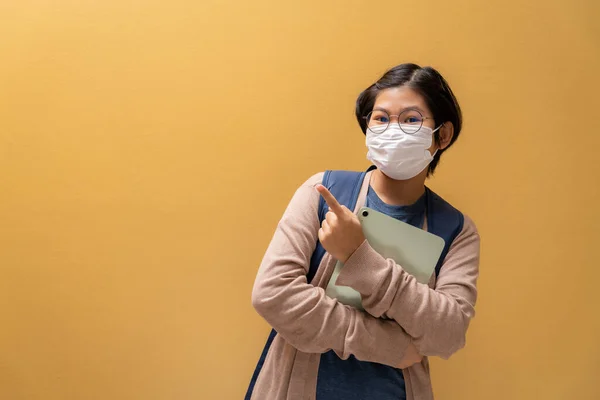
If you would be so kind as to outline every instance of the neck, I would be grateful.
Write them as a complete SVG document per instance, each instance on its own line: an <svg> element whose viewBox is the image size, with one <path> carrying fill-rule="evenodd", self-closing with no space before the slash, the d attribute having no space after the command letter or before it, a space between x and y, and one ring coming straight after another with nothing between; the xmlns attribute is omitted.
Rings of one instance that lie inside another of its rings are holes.
<svg viewBox="0 0 600 400"><path fill-rule="evenodd" d="M413 204L424 194L425 188L424 184L427 173L427 169L415 177L408 180L404 180L400 181L389 178L378 169L373 171L370 181L371 185L381 200L390 205L396 205L400 206Z"/></svg>

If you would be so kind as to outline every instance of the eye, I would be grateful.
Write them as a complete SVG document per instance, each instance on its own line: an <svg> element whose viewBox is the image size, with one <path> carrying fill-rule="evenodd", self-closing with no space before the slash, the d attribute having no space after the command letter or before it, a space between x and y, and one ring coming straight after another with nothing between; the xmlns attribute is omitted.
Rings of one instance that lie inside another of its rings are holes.
<svg viewBox="0 0 600 400"><path fill-rule="evenodd" d="M389 124L390 119L388 114L385 111L377 110L373 111L370 115L369 122L370 125L385 125Z"/></svg>
<svg viewBox="0 0 600 400"><path fill-rule="evenodd" d="M401 123L414 125L418 125L422 123L423 119L422 115L416 110L405 110L400 114L400 118L398 119L402 122Z"/></svg>

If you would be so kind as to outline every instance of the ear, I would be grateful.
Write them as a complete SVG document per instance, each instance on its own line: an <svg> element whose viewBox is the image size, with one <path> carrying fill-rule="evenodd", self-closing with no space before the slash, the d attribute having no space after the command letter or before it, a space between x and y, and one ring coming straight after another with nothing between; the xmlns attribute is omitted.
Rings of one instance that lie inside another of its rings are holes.
<svg viewBox="0 0 600 400"><path fill-rule="evenodd" d="M454 133L454 127L451 121L446 121L442 126L439 131L439 150L443 150L449 146L453 137Z"/></svg>

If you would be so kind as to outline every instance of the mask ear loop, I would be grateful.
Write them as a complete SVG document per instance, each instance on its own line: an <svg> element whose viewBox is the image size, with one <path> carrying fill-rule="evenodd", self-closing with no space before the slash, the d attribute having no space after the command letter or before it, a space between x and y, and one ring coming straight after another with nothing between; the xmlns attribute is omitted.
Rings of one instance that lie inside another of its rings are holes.
<svg viewBox="0 0 600 400"><path fill-rule="evenodd" d="M437 132L444 124L443 122L441 125L436 128L432 131L432 134Z"/></svg>
<svg viewBox="0 0 600 400"><path fill-rule="evenodd" d="M441 125L436 128L432 131L434 143L435 143L437 147L433 154L432 153L432 158L434 158L436 154L437 154L439 149L439 145L437 142L435 133L445 124L443 122Z"/></svg>

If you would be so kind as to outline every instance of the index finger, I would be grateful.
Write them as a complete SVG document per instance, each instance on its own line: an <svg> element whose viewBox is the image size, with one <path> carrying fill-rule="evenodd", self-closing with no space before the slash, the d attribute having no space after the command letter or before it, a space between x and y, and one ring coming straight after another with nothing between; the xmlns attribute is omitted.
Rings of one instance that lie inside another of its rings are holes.
<svg viewBox="0 0 600 400"><path fill-rule="evenodd" d="M337 214L343 212L342 206L341 206L337 200L330 192L327 188L320 184L316 186L317 191L319 192L324 199L331 211Z"/></svg>

